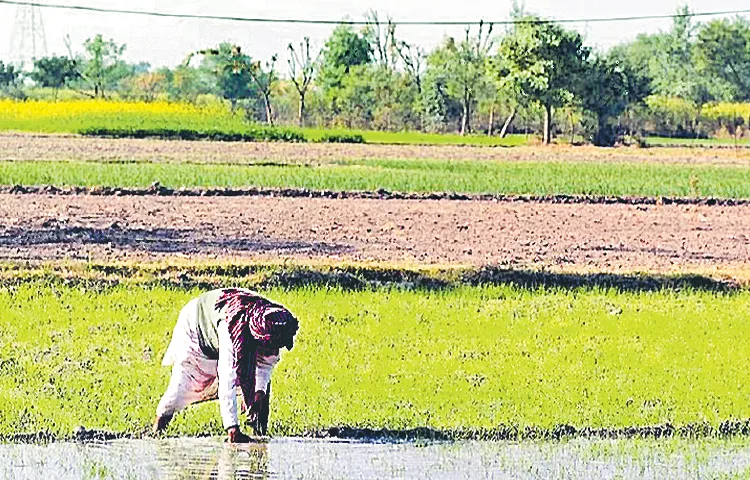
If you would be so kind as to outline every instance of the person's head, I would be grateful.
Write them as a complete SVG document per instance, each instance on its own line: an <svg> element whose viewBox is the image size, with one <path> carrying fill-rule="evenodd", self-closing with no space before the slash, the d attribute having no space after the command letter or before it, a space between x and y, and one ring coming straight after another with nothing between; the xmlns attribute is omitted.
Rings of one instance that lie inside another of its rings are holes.
<svg viewBox="0 0 750 480"><path fill-rule="evenodd" d="M277 349L284 347L290 350L293 348L295 336L299 327L297 319L287 310L281 307L268 308L264 315L264 334L260 336L256 335L256 338L261 338L261 343L268 348Z"/></svg>

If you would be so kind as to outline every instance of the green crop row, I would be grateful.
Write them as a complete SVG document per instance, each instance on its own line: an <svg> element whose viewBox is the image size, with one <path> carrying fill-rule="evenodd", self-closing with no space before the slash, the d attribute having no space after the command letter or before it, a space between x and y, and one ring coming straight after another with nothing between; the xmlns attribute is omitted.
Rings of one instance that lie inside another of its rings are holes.
<svg viewBox="0 0 750 480"><path fill-rule="evenodd" d="M157 182L166 187L271 187L345 191L382 189L405 192L453 192L479 194L651 196L750 198L750 168L742 166L677 165L626 163L557 162L481 162L438 160L343 160L312 165L289 164L257 165L63 162L0 162L0 185L28 185L146 187Z"/></svg>
<svg viewBox="0 0 750 480"><path fill-rule="evenodd" d="M676 427L694 423L718 426L723 421L750 418L750 387L746 373L750 367L750 294L691 291L621 292L597 289L526 289L498 285L494 287L462 287L441 291L378 289L351 291L324 288L272 289L263 293L287 306L300 318L301 328L293 351L285 353L273 379L272 434L295 434L335 426L405 429L423 427L452 431L490 431L503 427L551 429L558 425L606 428L672 424ZM56 436L68 436L77 425L136 435L147 429L171 372L160 364L181 306L200 291L136 284L94 288L79 284L34 281L0 286L0 436L44 431ZM168 433L186 435L222 432L216 403L208 403L179 414Z"/></svg>

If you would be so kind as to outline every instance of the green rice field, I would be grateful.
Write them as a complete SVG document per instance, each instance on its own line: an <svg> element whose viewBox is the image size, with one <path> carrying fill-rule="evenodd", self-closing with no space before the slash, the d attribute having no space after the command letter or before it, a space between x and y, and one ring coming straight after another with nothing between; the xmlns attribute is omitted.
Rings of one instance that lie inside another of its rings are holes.
<svg viewBox="0 0 750 480"><path fill-rule="evenodd" d="M461 435L470 432L491 436L493 431L506 427L552 429L559 425L608 428L671 424L676 427L697 424L717 428L721 422L750 418L748 370L750 366L750 294L746 291L720 293L696 290L620 291L604 289L522 288L509 286L459 287L441 290L294 288L263 291L267 296L285 304L300 318L301 326L294 351L286 352L274 375L271 426L272 435L291 435L334 426L404 429L426 427ZM168 383L169 369L159 365L181 307L200 290L132 283L106 287L94 284L31 280L0 286L0 432L1 437L38 431L65 438L78 426L139 435L148 428L160 396ZM220 434L222 430L215 402L187 409L170 427L168 435Z"/></svg>

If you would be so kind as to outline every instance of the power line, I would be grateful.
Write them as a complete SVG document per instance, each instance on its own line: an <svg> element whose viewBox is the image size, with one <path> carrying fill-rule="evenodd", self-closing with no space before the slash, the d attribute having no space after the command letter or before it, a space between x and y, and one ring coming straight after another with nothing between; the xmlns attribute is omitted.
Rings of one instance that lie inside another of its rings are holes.
<svg viewBox="0 0 750 480"><path fill-rule="evenodd" d="M71 5L51 4L13 0L0 0L0 4L83 11L99 13L105 13L135 15L171 18L213 20L237 22L254 23L306 24L313 25L349 25L358 26L367 25L368 21L299 19L291 18L261 18L177 13L104 8L80 5ZM667 15L649 15L597 18L565 19L556 20L548 19L531 19L490 21L392 21L394 25L411 26L466 26L492 23L496 25L561 23L598 23L681 18L688 17L702 17L736 15L750 13L750 9L721 11L671 14Z"/></svg>

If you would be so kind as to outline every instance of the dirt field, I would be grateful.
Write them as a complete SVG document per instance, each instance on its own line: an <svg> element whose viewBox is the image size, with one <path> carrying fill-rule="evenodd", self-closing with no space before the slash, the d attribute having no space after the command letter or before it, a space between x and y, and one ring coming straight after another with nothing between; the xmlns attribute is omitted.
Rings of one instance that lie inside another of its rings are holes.
<svg viewBox="0 0 750 480"><path fill-rule="evenodd" d="M155 140L87 138L78 136L17 134L0 133L0 160L76 160L99 161L161 161L242 163L274 161L312 163L344 159L452 159L530 161L619 161L697 164L717 164L750 165L750 149L708 148L652 148L648 149L622 148L607 149L590 147L519 147L417 146L324 144L238 143L199 141L195 142Z"/></svg>
<svg viewBox="0 0 750 480"><path fill-rule="evenodd" d="M668 271L714 267L741 267L750 263L750 206L622 205L523 203L485 201L399 200L251 197L102 197L87 195L56 196L36 194L24 195L0 194L0 259L15 260L91 259L100 261L165 259L169 257L266 259L277 258L371 261L438 264L502 265L521 267L611 271L635 270Z"/></svg>

